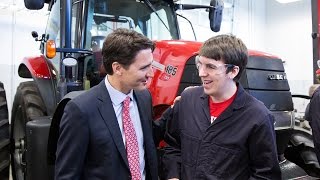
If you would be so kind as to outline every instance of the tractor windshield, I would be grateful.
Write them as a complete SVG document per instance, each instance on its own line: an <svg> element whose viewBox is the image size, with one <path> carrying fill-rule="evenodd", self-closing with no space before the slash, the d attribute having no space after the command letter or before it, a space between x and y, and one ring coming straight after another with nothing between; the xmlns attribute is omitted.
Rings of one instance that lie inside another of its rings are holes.
<svg viewBox="0 0 320 180"><path fill-rule="evenodd" d="M86 1L72 0L71 15L71 23L62 24L59 28L61 18L68 14L69 9L62 4L63 0L56 0L52 5L51 11L46 31L46 37L55 41L58 48L65 48L67 45L73 48L92 50L93 54L91 55L82 56L81 53L58 53L55 57L50 60L55 69L55 74L59 76L58 87L64 87L66 82L68 87L67 90L59 90L60 99L68 92L81 89L87 89L97 84L105 75L102 65L102 60L101 51L103 42L106 36L118 28L125 28L132 29L143 34L152 40L174 40L179 39L179 31L173 1L171 0L94 0ZM79 60L75 66L66 67L62 64L61 59L67 54ZM70 44L67 43L70 37ZM70 25L70 29L66 28Z"/></svg>
<svg viewBox="0 0 320 180"><path fill-rule="evenodd" d="M93 1L90 1L87 24L87 29L91 33L86 35L88 36L86 43L94 41L99 45L101 44L98 39L106 36L114 30L118 28L125 28L132 29L145 35L153 40L165 40L178 39L179 34L178 33L176 16L172 5L163 0L97 0Z"/></svg>
<svg viewBox="0 0 320 180"><path fill-rule="evenodd" d="M152 40L166 40L179 39L179 31L175 12L173 6L173 2L169 0L96 0L92 1L89 1L86 23L85 37L85 48L93 51L93 56L86 58L85 64L85 79L90 82L90 87L96 85L105 75L102 66L102 60L101 51L104 39L109 34L118 28L123 28L132 29L143 34ZM85 87L86 90L89 87Z"/></svg>

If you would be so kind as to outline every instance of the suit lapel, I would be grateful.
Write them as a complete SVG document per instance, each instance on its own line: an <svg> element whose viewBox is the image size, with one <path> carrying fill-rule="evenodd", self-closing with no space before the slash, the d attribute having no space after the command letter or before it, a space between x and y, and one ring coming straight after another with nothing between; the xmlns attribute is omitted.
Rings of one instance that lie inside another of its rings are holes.
<svg viewBox="0 0 320 180"><path fill-rule="evenodd" d="M143 134L144 140L145 155L146 161L145 160L146 166L146 167L150 167L155 166L152 162L152 157L157 155L156 154L154 151L153 135L151 131L151 122L150 122L152 117L151 116L151 109L150 110L147 108L151 108L151 103L145 102L149 99L147 97L142 94L142 92L134 92L134 95L137 101L138 108L140 117Z"/></svg>
<svg viewBox="0 0 320 180"><path fill-rule="evenodd" d="M103 79L99 85L98 84L100 91L98 97L98 99L102 102L99 106L99 111L106 125L107 126L116 146L120 153L122 158L128 167L129 167L125 148L119 126L118 121L116 117L110 96Z"/></svg>
<svg viewBox="0 0 320 180"><path fill-rule="evenodd" d="M141 93L134 92L134 95L137 101L138 108L139 112L143 134L145 141L145 143L148 138L148 137L152 137L150 131L151 127L147 127L149 126L148 119L148 115L151 113L148 113L146 108L149 108L146 105L145 100L142 96Z"/></svg>

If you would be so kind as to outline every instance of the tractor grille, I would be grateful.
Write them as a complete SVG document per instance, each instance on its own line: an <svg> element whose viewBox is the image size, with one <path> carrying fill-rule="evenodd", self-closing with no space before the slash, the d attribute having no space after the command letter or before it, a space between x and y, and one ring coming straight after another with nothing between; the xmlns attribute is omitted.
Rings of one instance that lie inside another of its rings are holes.
<svg viewBox="0 0 320 180"><path fill-rule="evenodd" d="M198 71L195 64L195 56L193 56L187 61L182 75L177 95L180 95L185 88L189 86L199 86L203 83L201 83L201 79L199 78Z"/></svg>

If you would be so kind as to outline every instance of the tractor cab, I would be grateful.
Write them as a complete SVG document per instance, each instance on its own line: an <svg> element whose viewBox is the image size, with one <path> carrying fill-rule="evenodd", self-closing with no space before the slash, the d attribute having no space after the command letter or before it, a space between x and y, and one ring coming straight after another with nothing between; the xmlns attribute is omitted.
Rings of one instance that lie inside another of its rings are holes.
<svg viewBox="0 0 320 180"><path fill-rule="evenodd" d="M34 57L26 57L19 66L18 73L20 77L32 80L24 82L18 86L12 110L11 129L10 137L12 173L15 179L30 179L34 180L53 179L52 166L49 167L50 163L54 163L54 148L57 135L57 128L66 103L75 96L99 83L105 76L102 60L101 49L105 37L114 30L118 28L125 28L132 29L143 34L156 42L156 49L154 53L154 60L160 70L149 87L153 97L158 97L154 102L155 109L162 109L172 103L176 95L175 93L167 94L168 88L174 91L178 88L185 63L197 53L201 43L180 41L180 35L176 10L201 9L207 9L210 26L213 31L219 31L222 18L223 0L211 0L210 4L204 5L178 4L172 0L24 0L27 9L36 10L43 8L44 4L48 4L49 15L45 33L39 36L36 32L32 33L36 41L40 42L41 55ZM166 72L171 73L172 77L163 82L158 81L160 76L167 77ZM169 84L170 86L161 89L162 84ZM173 68L177 70L174 74Z"/></svg>
<svg viewBox="0 0 320 180"><path fill-rule="evenodd" d="M32 33L36 40L40 41L41 55L34 57L25 57L19 67L18 71L19 77L31 79L19 85L13 102L10 137L10 148L13 179L20 180L26 179L33 180L53 179L53 172L56 143L59 131L59 124L66 104L71 99L99 83L105 76L101 51L106 36L117 28L125 28L132 29L145 35L156 43L156 47L153 53L154 59L154 68L160 70L155 72L149 87L152 96L155 115L159 115L172 104L175 97L181 93L185 87L192 85L201 85L195 66L195 59L202 43L180 40L180 30L178 24L176 10L203 9L207 10L211 30L215 32L219 31L222 18L223 0L211 0L208 5L179 4L174 0L24 0L26 8L34 10L41 9L47 2L50 13L45 32L39 39L37 33ZM285 157L288 146L288 140L294 131L295 126L290 89L286 78L282 61L277 57L251 51L249 63L240 82L248 92L264 103L272 112L275 117L279 158L283 172L285 178L295 178L307 176L304 170L289 161L285 161ZM294 150L293 154L298 151Z"/></svg>

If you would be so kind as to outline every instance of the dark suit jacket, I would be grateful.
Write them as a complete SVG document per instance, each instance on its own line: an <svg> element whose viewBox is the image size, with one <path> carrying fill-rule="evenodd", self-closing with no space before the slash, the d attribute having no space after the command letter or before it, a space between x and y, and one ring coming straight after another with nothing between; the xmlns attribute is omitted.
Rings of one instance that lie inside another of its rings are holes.
<svg viewBox="0 0 320 180"><path fill-rule="evenodd" d="M55 170L55 179L58 180L88 179L93 180L97 179L112 180L127 180L131 179L125 148L118 123L109 94L105 85L104 80L102 82L69 102L66 106L60 125L60 134L58 142L56 163ZM148 90L138 92L134 91L134 95L137 101L141 122L144 138L146 177L147 180L157 180L158 178L156 149L154 143L152 133L152 103L150 94Z"/></svg>
<svg viewBox="0 0 320 180"><path fill-rule="evenodd" d="M315 149L316 155L319 162L320 162L320 87L318 87L313 94L311 100L310 99L309 110L307 120L309 120L311 124L312 131Z"/></svg>

